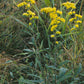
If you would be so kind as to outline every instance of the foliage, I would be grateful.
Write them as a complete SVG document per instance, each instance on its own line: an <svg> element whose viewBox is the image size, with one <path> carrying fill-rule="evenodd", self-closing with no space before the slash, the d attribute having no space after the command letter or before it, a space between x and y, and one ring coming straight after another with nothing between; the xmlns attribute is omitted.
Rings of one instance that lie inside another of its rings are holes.
<svg viewBox="0 0 84 84"><path fill-rule="evenodd" d="M84 76L83 53L84 47L83 49L84 40L83 42L84 37L83 33L84 33L82 24L84 16L81 15L76 13L76 4L79 2L72 1L74 0L71 1L76 3L66 2L68 0L62 0L58 1L58 0L31 0L25 0L20 2L19 0L7 0L10 2L6 3L6 0L4 0L4 1L0 3L0 8L3 8L0 13L0 53L1 51L0 58L0 83L3 84L83 84L84 82L83 78ZM56 6L57 1L60 3Z"/></svg>

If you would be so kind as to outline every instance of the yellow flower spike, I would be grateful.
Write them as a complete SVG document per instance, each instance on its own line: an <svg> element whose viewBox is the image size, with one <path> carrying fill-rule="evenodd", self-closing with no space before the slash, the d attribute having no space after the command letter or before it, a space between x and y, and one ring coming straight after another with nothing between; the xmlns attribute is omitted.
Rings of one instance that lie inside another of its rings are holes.
<svg viewBox="0 0 84 84"><path fill-rule="evenodd" d="M56 23L56 19L55 19L51 21L50 25L54 25Z"/></svg>
<svg viewBox="0 0 84 84"><path fill-rule="evenodd" d="M30 22L29 25L30 26L33 24Z"/></svg>
<svg viewBox="0 0 84 84"><path fill-rule="evenodd" d="M47 7L43 8L39 11L43 12L47 13L45 14L52 12L56 12L56 8L55 7L51 8L53 7Z"/></svg>
<svg viewBox="0 0 84 84"><path fill-rule="evenodd" d="M71 31L76 30L76 28L72 28L70 29Z"/></svg>
<svg viewBox="0 0 84 84"><path fill-rule="evenodd" d="M27 13L30 15L35 16L35 13L30 10L27 10Z"/></svg>
<svg viewBox="0 0 84 84"><path fill-rule="evenodd" d="M75 11L71 11L73 12L68 12L68 16L69 15L75 14Z"/></svg>
<svg viewBox="0 0 84 84"><path fill-rule="evenodd" d="M74 26L77 28L80 26L77 24Z"/></svg>
<svg viewBox="0 0 84 84"><path fill-rule="evenodd" d="M35 0L30 0L31 4L35 4Z"/></svg>
<svg viewBox="0 0 84 84"><path fill-rule="evenodd" d="M71 13L75 14L75 11L74 11Z"/></svg>
<svg viewBox="0 0 84 84"><path fill-rule="evenodd" d="M49 36L52 38L56 36L54 35Z"/></svg>
<svg viewBox="0 0 84 84"><path fill-rule="evenodd" d="M25 0L28 1L32 4L35 4L35 0Z"/></svg>
<svg viewBox="0 0 84 84"><path fill-rule="evenodd" d="M23 16L29 16L29 14L25 13L23 13Z"/></svg>
<svg viewBox="0 0 84 84"><path fill-rule="evenodd" d="M81 18L82 18L82 15L76 14L75 15L76 17Z"/></svg>
<svg viewBox="0 0 84 84"><path fill-rule="evenodd" d="M26 9L30 7L30 4L28 3L25 8Z"/></svg>
<svg viewBox="0 0 84 84"><path fill-rule="evenodd" d="M38 19L40 17L36 16L32 16L30 19L30 20L34 19Z"/></svg>
<svg viewBox="0 0 84 84"><path fill-rule="evenodd" d="M27 3L26 2L22 2L18 4L17 7L21 7L25 5L27 5Z"/></svg>
<svg viewBox="0 0 84 84"><path fill-rule="evenodd" d="M39 19L39 17L37 16L33 17L36 19Z"/></svg>
<svg viewBox="0 0 84 84"><path fill-rule="evenodd" d="M61 32L59 31L57 31L56 34L61 34Z"/></svg>
<svg viewBox="0 0 84 84"><path fill-rule="evenodd" d="M78 20L77 19L76 23L82 23L82 21Z"/></svg>
<svg viewBox="0 0 84 84"><path fill-rule="evenodd" d="M77 8L75 7L75 3L67 2L62 4L62 5L66 7L68 9L72 8L73 9Z"/></svg>
<svg viewBox="0 0 84 84"><path fill-rule="evenodd" d="M60 20L65 23L65 19L63 18L60 19Z"/></svg>
<svg viewBox="0 0 84 84"><path fill-rule="evenodd" d="M53 12L56 12L56 7L53 7Z"/></svg>
<svg viewBox="0 0 84 84"><path fill-rule="evenodd" d="M74 18L72 18L68 21L71 22L75 21L74 20Z"/></svg>
<svg viewBox="0 0 84 84"><path fill-rule="evenodd" d="M49 15L51 19L54 19L58 17L57 14L56 14L52 12L49 14Z"/></svg>
<svg viewBox="0 0 84 84"><path fill-rule="evenodd" d="M61 15L62 13L62 11L57 10L56 12Z"/></svg>
<svg viewBox="0 0 84 84"><path fill-rule="evenodd" d="M60 42L57 41L54 43L58 44Z"/></svg>
<svg viewBox="0 0 84 84"><path fill-rule="evenodd" d="M56 29L58 25L54 25L51 27L51 31L54 31L55 29L55 27Z"/></svg>
<svg viewBox="0 0 84 84"><path fill-rule="evenodd" d="M72 12L69 12L68 15L72 15Z"/></svg>

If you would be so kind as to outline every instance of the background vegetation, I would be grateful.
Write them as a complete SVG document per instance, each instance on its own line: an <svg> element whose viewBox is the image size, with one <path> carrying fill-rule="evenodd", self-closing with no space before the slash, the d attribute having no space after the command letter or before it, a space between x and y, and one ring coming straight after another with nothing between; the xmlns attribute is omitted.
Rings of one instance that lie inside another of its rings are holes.
<svg viewBox="0 0 84 84"><path fill-rule="evenodd" d="M60 41L58 45L55 44L53 39L51 38L50 37L51 32L47 31L46 28L48 27L49 23L49 18L45 15L40 13L41 15L42 20L40 20L40 24L36 19L36 24L38 24L38 26L35 26L31 28L30 29L27 23L29 22L28 18L23 17L22 14L22 13L26 11L17 7L17 4L21 2L23 0L0 0L0 84L84 84L84 24L80 25L80 29L75 33L73 35L74 41L71 37L71 33L69 34L65 34L61 37L57 37L58 41L59 39ZM77 3L76 5L77 9L75 10L79 15L79 13L83 15L82 21L84 22L84 6L83 2L84 0L50 0L50 3L49 0L36 0L36 9L32 8L32 10L37 11L42 8L50 5L53 6L53 3L59 10L60 6L60 3L63 2L69 1Z"/></svg>

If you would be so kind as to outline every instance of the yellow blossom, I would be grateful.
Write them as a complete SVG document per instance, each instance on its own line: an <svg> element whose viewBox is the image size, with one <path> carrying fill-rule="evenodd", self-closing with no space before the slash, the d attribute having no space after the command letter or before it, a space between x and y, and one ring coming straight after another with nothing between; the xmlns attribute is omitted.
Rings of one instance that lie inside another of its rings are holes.
<svg viewBox="0 0 84 84"><path fill-rule="evenodd" d="M82 16L78 14L75 14L76 17L81 18L82 18Z"/></svg>
<svg viewBox="0 0 84 84"><path fill-rule="evenodd" d="M54 25L51 27L51 31L54 31L55 29L58 25Z"/></svg>
<svg viewBox="0 0 84 84"><path fill-rule="evenodd" d="M56 12L56 8L54 7L55 8L50 7L46 7L44 8L43 8L39 11L47 13L53 12Z"/></svg>
<svg viewBox="0 0 84 84"><path fill-rule="evenodd" d="M50 25L59 24L61 22L55 19L54 19L52 20L51 21Z"/></svg>
<svg viewBox="0 0 84 84"><path fill-rule="evenodd" d="M76 8L74 3L68 2L61 4L63 5L68 9L73 8L71 9L75 9Z"/></svg>
<svg viewBox="0 0 84 84"><path fill-rule="evenodd" d="M31 24L33 23L29 22L29 26L33 25Z"/></svg>
<svg viewBox="0 0 84 84"><path fill-rule="evenodd" d="M69 12L68 15L76 14L75 13L75 11L71 11L73 12Z"/></svg>
<svg viewBox="0 0 84 84"><path fill-rule="evenodd" d="M26 9L30 7L30 4L28 3L25 8Z"/></svg>
<svg viewBox="0 0 84 84"><path fill-rule="evenodd" d="M65 19L63 18L60 19L60 20L65 23Z"/></svg>
<svg viewBox="0 0 84 84"><path fill-rule="evenodd" d="M23 16L29 16L29 14L25 13L23 13Z"/></svg>
<svg viewBox="0 0 84 84"><path fill-rule="evenodd" d="M72 28L70 29L71 31L76 30L76 28Z"/></svg>
<svg viewBox="0 0 84 84"><path fill-rule="evenodd" d="M35 0L30 0L31 2L31 4L35 4Z"/></svg>
<svg viewBox="0 0 84 84"><path fill-rule="evenodd" d="M27 3L26 2L22 2L18 4L17 7L21 7L25 5L27 5Z"/></svg>
<svg viewBox="0 0 84 84"><path fill-rule="evenodd" d="M36 16L33 18L37 19L40 17Z"/></svg>
<svg viewBox="0 0 84 84"><path fill-rule="evenodd" d="M61 15L62 13L62 11L57 10L56 12Z"/></svg>
<svg viewBox="0 0 84 84"><path fill-rule="evenodd" d="M49 15L51 19L53 19L57 18L57 14L53 12L52 11Z"/></svg>
<svg viewBox="0 0 84 84"><path fill-rule="evenodd" d="M55 35L51 35L51 38L55 37Z"/></svg>
<svg viewBox="0 0 84 84"><path fill-rule="evenodd" d="M72 15L72 12L69 12L68 15Z"/></svg>
<svg viewBox="0 0 84 84"><path fill-rule="evenodd" d="M54 43L58 44L60 42L57 41Z"/></svg>
<svg viewBox="0 0 84 84"><path fill-rule="evenodd" d="M32 4L35 4L35 0L25 0L28 1Z"/></svg>
<svg viewBox="0 0 84 84"><path fill-rule="evenodd" d="M74 26L77 28L80 26L77 24Z"/></svg>
<svg viewBox="0 0 84 84"><path fill-rule="evenodd" d="M34 19L38 19L40 17L36 16L32 16L30 19L30 20Z"/></svg>
<svg viewBox="0 0 84 84"><path fill-rule="evenodd" d="M61 32L59 31L57 31L56 34L61 34Z"/></svg>
<svg viewBox="0 0 84 84"><path fill-rule="evenodd" d="M72 18L68 21L73 22L74 20L74 18Z"/></svg>
<svg viewBox="0 0 84 84"><path fill-rule="evenodd" d="M82 21L78 20L77 19L76 23L82 23Z"/></svg>
<svg viewBox="0 0 84 84"><path fill-rule="evenodd" d="M75 11L74 11L71 13L75 14Z"/></svg>

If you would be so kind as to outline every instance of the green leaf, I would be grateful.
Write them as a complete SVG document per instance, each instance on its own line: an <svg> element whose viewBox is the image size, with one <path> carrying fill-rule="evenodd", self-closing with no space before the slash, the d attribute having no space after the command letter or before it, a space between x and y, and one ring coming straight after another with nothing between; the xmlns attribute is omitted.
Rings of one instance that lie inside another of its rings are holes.
<svg viewBox="0 0 84 84"><path fill-rule="evenodd" d="M40 49L42 49L43 45L43 39L41 42Z"/></svg>
<svg viewBox="0 0 84 84"><path fill-rule="evenodd" d="M59 66L61 66L70 62L72 61L68 60L65 60L65 61L60 63Z"/></svg>
<svg viewBox="0 0 84 84"><path fill-rule="evenodd" d="M74 70L71 70L68 72L63 76L62 76L58 79L57 84L59 84L64 80L68 79L68 78L72 77L72 71ZM64 71L62 71L62 68L61 70L62 72L68 71L67 70L66 68Z"/></svg>
<svg viewBox="0 0 84 84"><path fill-rule="evenodd" d="M81 72L82 68L82 64L80 62L79 65L78 69L76 69L75 74L75 76L79 74Z"/></svg>
<svg viewBox="0 0 84 84"><path fill-rule="evenodd" d="M28 28L27 24L24 23L20 20L12 16L9 17L13 19L16 21L27 28Z"/></svg>
<svg viewBox="0 0 84 84"><path fill-rule="evenodd" d="M59 73L59 77L60 77L64 76L66 72L68 69L66 68L62 68L64 67L60 68Z"/></svg>
<svg viewBox="0 0 84 84"><path fill-rule="evenodd" d="M12 72L10 72L11 77L14 78L14 76Z"/></svg>
<svg viewBox="0 0 84 84"><path fill-rule="evenodd" d="M57 82L57 84L58 84L62 83L60 82L67 79L73 76L69 75L65 75L61 77Z"/></svg>
<svg viewBox="0 0 84 84"><path fill-rule="evenodd" d="M40 78L42 77L32 74L28 74L26 75L32 76L38 78L42 79Z"/></svg>
<svg viewBox="0 0 84 84"><path fill-rule="evenodd" d="M52 66L46 66L49 68L57 70L61 70L57 68L58 67Z"/></svg>
<svg viewBox="0 0 84 84"><path fill-rule="evenodd" d="M11 60L9 60L4 63L10 63L14 61Z"/></svg>
<svg viewBox="0 0 84 84"><path fill-rule="evenodd" d="M33 50L27 49L22 50L28 52L33 52Z"/></svg>
<svg viewBox="0 0 84 84"><path fill-rule="evenodd" d="M45 80L31 80L25 79L21 76L19 80L19 84L26 84L24 83L30 84L41 83Z"/></svg>
<svg viewBox="0 0 84 84"><path fill-rule="evenodd" d="M46 5L49 6L50 6L50 2L51 4L50 0L44 0Z"/></svg>

